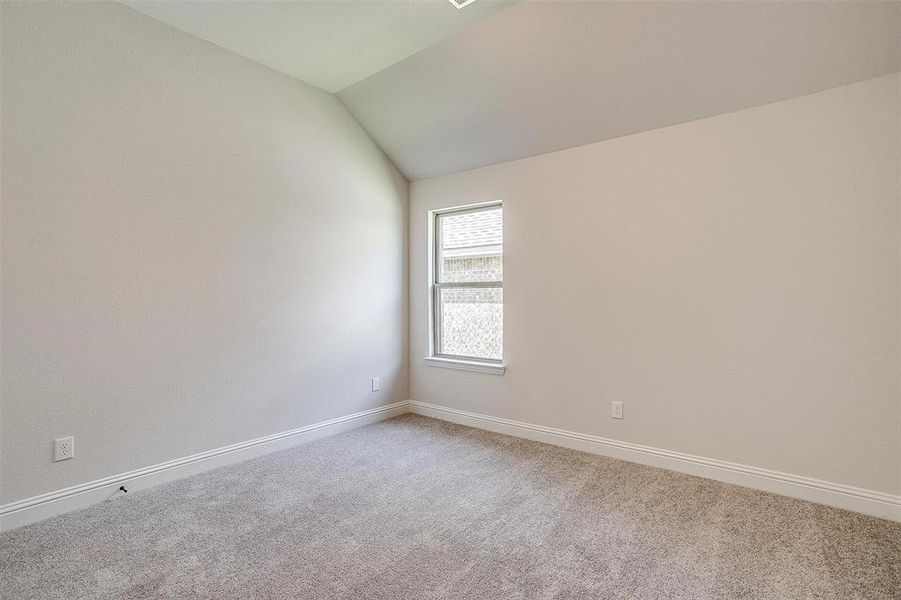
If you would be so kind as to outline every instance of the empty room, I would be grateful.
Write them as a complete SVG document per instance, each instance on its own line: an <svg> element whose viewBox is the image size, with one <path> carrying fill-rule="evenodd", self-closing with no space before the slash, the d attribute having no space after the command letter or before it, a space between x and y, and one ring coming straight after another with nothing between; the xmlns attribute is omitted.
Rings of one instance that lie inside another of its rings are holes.
<svg viewBox="0 0 901 600"><path fill-rule="evenodd" d="M253 0L0 0L0 596L3 600L144 599L550 600L589 599L901 600L901 1Z"/></svg>

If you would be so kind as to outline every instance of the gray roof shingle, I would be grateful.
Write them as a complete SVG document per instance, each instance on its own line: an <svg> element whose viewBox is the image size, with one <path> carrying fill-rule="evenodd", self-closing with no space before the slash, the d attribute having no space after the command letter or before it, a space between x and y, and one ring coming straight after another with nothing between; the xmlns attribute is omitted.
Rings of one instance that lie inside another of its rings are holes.
<svg viewBox="0 0 901 600"><path fill-rule="evenodd" d="M499 208L487 210L445 215L441 219L443 249L454 249L478 246L501 245L503 240L502 225L502 210Z"/></svg>

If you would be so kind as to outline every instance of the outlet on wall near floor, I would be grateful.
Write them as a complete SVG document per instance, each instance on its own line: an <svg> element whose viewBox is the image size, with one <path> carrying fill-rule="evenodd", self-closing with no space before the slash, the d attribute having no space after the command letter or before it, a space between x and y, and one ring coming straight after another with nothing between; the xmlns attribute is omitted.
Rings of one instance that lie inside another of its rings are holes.
<svg viewBox="0 0 901 600"><path fill-rule="evenodd" d="M54 461L56 462L69 459L74 458L74 437L67 437L54 440Z"/></svg>
<svg viewBox="0 0 901 600"><path fill-rule="evenodd" d="M623 402L619 401L613 401L611 409L611 418L616 419L623 419Z"/></svg>
<svg viewBox="0 0 901 600"><path fill-rule="evenodd" d="M378 377L372 377L371 380L371 392L375 392L380 390L380 378Z"/></svg>

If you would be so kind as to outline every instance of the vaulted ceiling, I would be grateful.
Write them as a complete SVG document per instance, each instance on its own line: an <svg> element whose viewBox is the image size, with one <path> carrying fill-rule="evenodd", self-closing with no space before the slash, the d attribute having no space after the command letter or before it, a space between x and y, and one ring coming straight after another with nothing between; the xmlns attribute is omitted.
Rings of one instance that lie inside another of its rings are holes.
<svg viewBox="0 0 901 600"><path fill-rule="evenodd" d="M515 3L480 0L458 11L445 0L390 2L360 0L349 2L128 2L131 6L226 48L336 93L408 179L419 179L506 161L774 102L901 70L901 2L631 2L526 1Z"/></svg>
<svg viewBox="0 0 901 600"><path fill-rule="evenodd" d="M143 13L227 49L332 93L359 81L512 4L514 0L483 0L459 10L445 0L184 0L172 1L150 0L121 0L126 4Z"/></svg>

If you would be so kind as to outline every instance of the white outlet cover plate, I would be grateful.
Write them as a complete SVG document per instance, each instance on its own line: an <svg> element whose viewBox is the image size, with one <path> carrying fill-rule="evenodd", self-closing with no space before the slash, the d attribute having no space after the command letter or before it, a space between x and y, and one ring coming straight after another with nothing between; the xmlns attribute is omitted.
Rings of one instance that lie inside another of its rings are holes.
<svg viewBox="0 0 901 600"><path fill-rule="evenodd" d="M623 403L619 401L613 401L611 411L611 417L615 419L623 419Z"/></svg>
<svg viewBox="0 0 901 600"><path fill-rule="evenodd" d="M67 437L65 438L61 438L54 440L54 459L56 462L69 459L74 458L74 437Z"/></svg>

